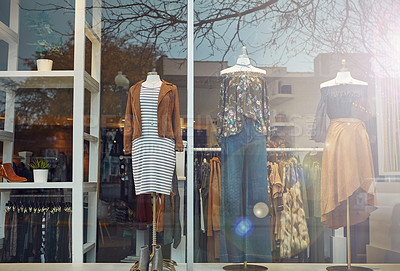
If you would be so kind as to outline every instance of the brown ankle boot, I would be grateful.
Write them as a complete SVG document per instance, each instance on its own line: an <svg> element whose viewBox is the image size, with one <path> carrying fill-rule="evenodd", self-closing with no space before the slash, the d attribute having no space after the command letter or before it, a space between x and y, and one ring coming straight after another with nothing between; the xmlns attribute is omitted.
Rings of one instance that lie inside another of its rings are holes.
<svg viewBox="0 0 400 271"><path fill-rule="evenodd" d="M17 175L16 174L14 171L11 163L3 163L5 164L0 164L0 177L5 178L7 181L12 182L23 182L28 180L24 177L21 177Z"/></svg>

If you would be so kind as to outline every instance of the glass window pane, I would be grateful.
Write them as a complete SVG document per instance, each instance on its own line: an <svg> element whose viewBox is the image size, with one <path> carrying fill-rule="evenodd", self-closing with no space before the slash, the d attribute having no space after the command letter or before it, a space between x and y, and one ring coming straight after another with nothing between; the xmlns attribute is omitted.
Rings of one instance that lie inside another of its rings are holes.
<svg viewBox="0 0 400 271"><path fill-rule="evenodd" d="M353 1L339 1L319 3L299 1L285 2L233 1L196 1L195 6L195 187L195 263L221 263L227 271L236 264L251 264L268 267L276 263L321 263L330 264L347 262L345 236L351 240L351 262L361 264L377 262L399 262L392 239L396 239L390 213L395 211L395 203L383 200L386 189L398 181L398 104L398 62L390 59L398 43L396 31L398 9L388 2L368 5ZM384 221L388 225L386 238L382 237L377 225ZM349 221L345 208L350 206ZM383 252L383 248L391 251L389 256ZM196 265L200 271L202 265Z"/></svg>

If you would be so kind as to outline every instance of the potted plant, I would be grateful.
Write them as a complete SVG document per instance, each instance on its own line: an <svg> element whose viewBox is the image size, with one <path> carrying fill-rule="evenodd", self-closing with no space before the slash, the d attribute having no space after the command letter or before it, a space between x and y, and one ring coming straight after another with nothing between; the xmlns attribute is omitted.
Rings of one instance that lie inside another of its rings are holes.
<svg viewBox="0 0 400 271"><path fill-rule="evenodd" d="M52 57L61 56L63 55L63 44L62 37L57 37L51 27L49 21L49 17L47 12L42 12L35 16L31 15L27 17L26 21L30 30L36 34L37 40L33 43L29 44L36 46L36 54L37 71L51 71L53 63Z"/></svg>
<svg viewBox="0 0 400 271"><path fill-rule="evenodd" d="M49 166L47 162L44 160L34 160L34 161L29 164L29 165L33 170L33 174L34 182L37 183L43 183L47 182L48 174L48 170Z"/></svg>
<svg viewBox="0 0 400 271"><path fill-rule="evenodd" d="M43 51L39 52L40 59L39 57L36 61L38 71L50 71L52 70L53 60L50 59L51 56L61 56L62 54L61 47L58 46L60 45L52 44L51 44L44 40L40 41L40 43L43 49Z"/></svg>

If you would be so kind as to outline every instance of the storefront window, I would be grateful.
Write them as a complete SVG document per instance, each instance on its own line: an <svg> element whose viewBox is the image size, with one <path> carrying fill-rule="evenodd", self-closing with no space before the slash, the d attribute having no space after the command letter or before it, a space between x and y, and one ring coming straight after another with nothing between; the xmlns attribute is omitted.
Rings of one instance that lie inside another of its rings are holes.
<svg viewBox="0 0 400 271"><path fill-rule="evenodd" d="M386 31L392 31L395 19L387 4L366 6L352 1L329 3L298 2L236 3L232 7L228 3L201 1L195 4L195 96L195 196L193 200L195 211L195 263L222 263L225 270L254 265L268 267L270 263L346 263L397 262L399 258L383 249L393 250L392 242L379 240L376 221L384 220L391 225L391 215L383 216L387 209L394 210L396 205L383 202L382 195L397 178L386 177L384 172L378 170L379 158L386 159L385 168L396 168L397 146L396 112L397 81L384 79L381 87L377 87L377 70L382 71L382 64L389 68L388 52L380 46ZM381 128L387 138L380 137L376 119L382 113L384 117ZM393 142L386 145L385 158L378 149L378 143ZM350 241L351 255L346 257L346 235ZM382 91L382 100L377 104L377 94ZM376 110L377 105L386 113ZM374 19L366 20L366 14ZM378 12L384 17L378 19ZM347 204L350 210L347 218Z"/></svg>
<svg viewBox="0 0 400 271"><path fill-rule="evenodd" d="M290 263L323 264L323 268L337 264L376 267L370 264L399 263L398 200L400 171L398 49L398 25L400 6L394 1L324 1L124 1L0 1L0 144L2 164L0 170L3 181L0 185L0 262L75 262L125 263L127 267L164 266L169 268L203 270L209 267L230 270L256 265L260 270ZM46 58L52 60L52 70L40 71L36 60ZM34 167L46 167L48 175L40 182L34 176ZM190 18L194 20L193 33L187 31Z"/></svg>

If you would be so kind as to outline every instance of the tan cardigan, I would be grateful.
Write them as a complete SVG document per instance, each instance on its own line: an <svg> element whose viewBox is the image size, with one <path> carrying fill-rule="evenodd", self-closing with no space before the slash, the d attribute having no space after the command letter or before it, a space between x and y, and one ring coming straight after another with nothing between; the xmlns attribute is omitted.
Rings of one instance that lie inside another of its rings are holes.
<svg viewBox="0 0 400 271"><path fill-rule="evenodd" d="M176 86L163 80L160 90L158 100L157 114L158 120L158 136L161 137L175 139L175 149L181 151L184 149L181 130L180 121L179 100ZM140 102L140 94L141 86L144 80L137 83L130 88L128 95L125 117L124 130L124 153L127 154L131 153L132 147L132 141L142 135L142 128Z"/></svg>

